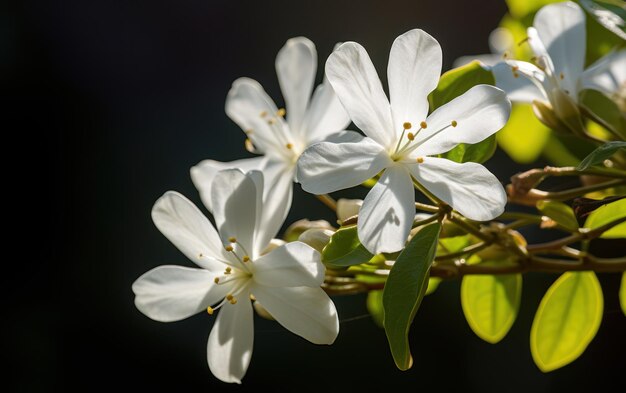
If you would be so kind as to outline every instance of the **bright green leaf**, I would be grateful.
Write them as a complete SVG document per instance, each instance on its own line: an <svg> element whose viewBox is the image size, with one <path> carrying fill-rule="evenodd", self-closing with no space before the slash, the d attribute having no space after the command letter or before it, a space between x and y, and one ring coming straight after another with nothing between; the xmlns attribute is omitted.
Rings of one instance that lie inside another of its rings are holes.
<svg viewBox="0 0 626 393"><path fill-rule="evenodd" d="M620 285L619 290L619 303L622 307L622 313L623 311L625 316L626 314L626 272L622 273L622 285Z"/></svg>
<svg viewBox="0 0 626 393"><path fill-rule="evenodd" d="M549 372L569 364L580 356L594 337L601 323L603 312L603 296L599 281L594 272L567 272L557 279L548 290L541 302L533 322L530 340L532 356L538 367L544 372Z"/></svg>
<svg viewBox="0 0 626 393"><path fill-rule="evenodd" d="M530 14L535 12L545 5L556 2L553 0L506 0L510 12L514 17L518 18L522 18Z"/></svg>
<svg viewBox="0 0 626 393"><path fill-rule="evenodd" d="M450 151L442 155L444 157L450 160L461 163L468 162L472 162L483 163L493 156L497 147L496 136L492 135L480 142L475 144L468 144L462 143L458 145Z"/></svg>
<svg viewBox="0 0 626 393"><path fill-rule="evenodd" d="M332 237L322 252L322 261L328 265L344 267L364 263L370 260L373 256L360 242L358 238L356 224L338 229Z"/></svg>
<svg viewBox="0 0 626 393"><path fill-rule="evenodd" d="M618 141L612 141L605 144L597 148L591 153L578 165L576 169L580 171L584 170L592 166L598 165L600 164L610 157L621 148L622 149L626 149L626 142Z"/></svg>
<svg viewBox="0 0 626 393"><path fill-rule="evenodd" d="M515 161L519 163L530 163L535 161L543 151L550 135L550 129L540 122L533 113L531 105L527 104L514 104L511 113L509 120L502 130L496 134L497 141L501 148Z"/></svg>
<svg viewBox="0 0 626 393"><path fill-rule="evenodd" d="M508 333L516 318L519 309L522 284L522 276L518 274L497 276L489 275L468 275L463 278L461 286L461 303L467 322L476 335L488 342L494 344L500 341Z"/></svg>
<svg viewBox="0 0 626 393"><path fill-rule="evenodd" d="M413 365L409 347L408 334L410 326L422 300L427 287L428 273L436 252L439 234L441 227L441 223L433 223L421 229L412 239L397 259L391 270L383 291L384 326L394 360L397 367L402 370L407 370Z"/></svg>
<svg viewBox="0 0 626 393"><path fill-rule="evenodd" d="M547 216L565 228L573 232L578 230L579 227L578 222L571 207L562 202L543 200L536 203L536 207L543 215Z"/></svg>
<svg viewBox="0 0 626 393"><path fill-rule="evenodd" d="M624 198L619 200L602 206L591 213L587 218L585 224L585 228L594 229L626 216L626 198ZM626 222L622 222L605 232L599 237L603 238L626 238Z"/></svg>
<svg viewBox="0 0 626 393"><path fill-rule="evenodd" d="M581 105L591 114L593 119L610 130L612 130L622 139L626 139L626 118L623 113L614 101L599 91L587 89L582 91L580 94Z"/></svg>
<svg viewBox="0 0 626 393"><path fill-rule="evenodd" d="M377 325L382 328L384 319L384 312L382 298L383 300L383 290L369 291L366 301L366 307L372 318Z"/></svg>
<svg viewBox="0 0 626 393"><path fill-rule="evenodd" d="M435 277L431 277L428 281L428 285L426 290L425 292L425 296L429 295L435 292L442 280L441 278Z"/></svg>

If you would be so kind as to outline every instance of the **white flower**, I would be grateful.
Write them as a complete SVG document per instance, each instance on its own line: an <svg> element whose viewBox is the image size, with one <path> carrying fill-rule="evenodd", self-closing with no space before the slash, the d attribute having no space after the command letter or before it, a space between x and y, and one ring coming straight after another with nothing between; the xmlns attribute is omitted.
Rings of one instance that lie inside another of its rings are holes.
<svg viewBox="0 0 626 393"><path fill-rule="evenodd" d="M366 248L373 253L397 251L404 247L415 213L414 180L467 217L476 220L489 220L501 214L506 201L506 195L499 181L484 166L474 163L458 163L442 158L430 157L450 150L460 143L477 143L499 130L507 121L510 111L510 103L502 91L492 86L479 85L428 115L428 95L437 85L441 70L442 54L437 40L417 28L402 35L393 42L388 67L388 75L391 106L371 61L363 46L353 42L343 44L330 56L326 64L326 73L336 93L354 122L368 137L348 143L321 142L307 149L300 158L298 165L298 179L306 191L319 194L355 186L383 171L379 180L366 197L359 212L358 227L359 238Z"/></svg>
<svg viewBox="0 0 626 393"><path fill-rule="evenodd" d="M211 160L206 160L191 168L191 177L206 207L211 210L211 189L212 179L219 170L234 167L244 170L257 169L263 171L265 179L265 209L273 211L277 222L283 223L291 205L296 162L302 151L311 144L330 138L337 140L346 140L351 137L352 132L339 132L346 128L350 120L327 80L313 90L317 68L317 54L314 44L305 37L296 37L288 40L278 54L276 60L276 69L282 93L286 103L286 111L277 107L258 82L248 78L241 78L235 81L227 97L225 110L228 116L245 131L249 139L246 146L253 152L263 154L262 157L238 160L224 163ZM271 190L271 197L267 196Z"/></svg>
<svg viewBox="0 0 626 393"><path fill-rule="evenodd" d="M563 2L545 6L538 11L534 20L534 26L527 29L528 42L535 56L534 60L537 65L522 61L511 60L495 65L492 70L496 79L496 85L506 91L511 101L531 103L536 102L550 105L560 119L570 126L576 127L573 117L579 118L576 106L579 99L579 92L584 89L592 89L600 91L610 96L618 92L626 82L626 50L614 51L584 70L586 42L585 15L581 8L573 2Z"/></svg>
<svg viewBox="0 0 626 393"><path fill-rule="evenodd" d="M204 310L211 314L221 308L209 337L207 350L209 367L213 374L222 381L240 383L250 362L253 344L253 312L251 300L255 299L285 328L316 344L332 344L337 336L339 327L335 305L320 287L324 277L324 269L318 252L304 243L294 242L279 246L263 256L262 252L275 234L266 230L263 206L261 202L263 179L260 172L253 171L245 175L238 170L225 170L215 176L212 192L213 213L219 234L205 216L186 197L174 192L168 192L155 203L152 214L156 226L174 245L202 269L195 269L178 266L160 266L142 275L133 285L136 306L143 313L154 320L166 322L181 320Z"/></svg>

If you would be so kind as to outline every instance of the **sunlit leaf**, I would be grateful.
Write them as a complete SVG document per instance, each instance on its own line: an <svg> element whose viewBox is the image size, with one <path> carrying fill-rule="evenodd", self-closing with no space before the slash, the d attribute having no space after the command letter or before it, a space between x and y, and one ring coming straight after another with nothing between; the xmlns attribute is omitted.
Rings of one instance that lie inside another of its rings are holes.
<svg viewBox="0 0 626 393"><path fill-rule="evenodd" d="M586 228L593 229L600 227L613 221L621 218L626 217L626 197L617 201L604 205L590 213L586 220L585 225ZM599 237L603 238L626 238L626 222L622 222L605 232Z"/></svg>
<svg viewBox="0 0 626 393"><path fill-rule="evenodd" d="M435 292L442 280L441 278L435 277L430 277L428 281L428 286L425 292L425 296L429 295Z"/></svg>
<svg viewBox="0 0 626 393"><path fill-rule="evenodd" d="M358 238L356 224L338 229L332 237L322 252L322 261L328 265L343 267L359 264L369 261L373 256L360 242Z"/></svg>
<svg viewBox="0 0 626 393"><path fill-rule="evenodd" d="M622 273L622 285L620 285L619 290L619 303L622 307L622 311L626 316L626 272Z"/></svg>
<svg viewBox="0 0 626 393"><path fill-rule="evenodd" d="M433 223L421 229L411 240L407 246L399 256L391 270L383 294L384 318L384 326L394 360L397 367L402 370L408 370L412 365L412 359L409 346L408 337L409 328L420 305L427 287L428 273L436 252L438 238L441 227L440 223Z"/></svg>
<svg viewBox="0 0 626 393"><path fill-rule="evenodd" d="M490 343L497 343L507 334L514 322L518 313L521 295L522 279L520 274L495 276L491 275L468 275L463 278L461 286L461 303L467 322L476 335Z"/></svg>
<svg viewBox="0 0 626 393"><path fill-rule="evenodd" d="M512 15L517 18L522 18L530 14L535 12L545 5L556 2L554 0L505 0L511 14Z"/></svg>
<svg viewBox="0 0 626 393"><path fill-rule="evenodd" d="M620 149L626 149L626 142L618 141L613 141L604 144L596 149L591 153L577 166L577 170L584 170L592 166L598 165L602 163Z"/></svg>
<svg viewBox="0 0 626 393"><path fill-rule="evenodd" d="M531 105L527 104L514 104L511 113L509 120L503 129L498 132L496 136L499 146L515 161L519 163L530 163L535 161L543 151L551 132L548 128L537 119L532 110Z"/></svg>
<svg viewBox="0 0 626 393"><path fill-rule="evenodd" d="M549 217L563 227L573 232L578 230L578 223L572 208L563 202L542 200L536 204L537 209L544 215Z"/></svg>
<svg viewBox="0 0 626 393"><path fill-rule="evenodd" d="M375 290L369 292L366 301L366 306L369 313L376 324L377 325L382 328L384 320L384 312L382 300L383 296L383 290Z"/></svg>
<svg viewBox="0 0 626 393"><path fill-rule="evenodd" d="M594 272L567 272L562 275L548 290L541 302L532 325L530 339L532 356L538 367L545 373L567 365L579 357L584 351L595 335L601 323L603 311L603 296L599 281Z"/></svg>
<svg viewBox="0 0 626 393"><path fill-rule="evenodd" d="M617 135L623 139L626 139L626 118L620 109L614 101L599 91L587 89L582 91L580 95L581 104L601 124L607 124Z"/></svg>

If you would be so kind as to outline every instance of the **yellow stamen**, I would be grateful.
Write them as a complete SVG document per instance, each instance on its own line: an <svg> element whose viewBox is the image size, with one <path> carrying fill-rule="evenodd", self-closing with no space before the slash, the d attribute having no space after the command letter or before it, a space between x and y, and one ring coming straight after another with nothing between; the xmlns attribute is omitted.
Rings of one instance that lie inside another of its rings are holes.
<svg viewBox="0 0 626 393"><path fill-rule="evenodd" d="M284 117L286 113L286 110L284 108L280 108L276 113L277 116Z"/></svg>
<svg viewBox="0 0 626 393"><path fill-rule="evenodd" d="M229 252L232 252L233 251L233 247L229 245L225 247L225 250Z"/></svg>
<svg viewBox="0 0 626 393"><path fill-rule="evenodd" d="M210 306L207 307L207 312L209 315L213 315L214 311L214 309Z"/></svg>
<svg viewBox="0 0 626 393"><path fill-rule="evenodd" d="M236 243L237 241L238 240L234 237L229 237L228 240L230 243Z"/></svg>
<svg viewBox="0 0 626 393"><path fill-rule="evenodd" d="M230 274L232 271L231 267L226 267L225 272L225 274Z"/></svg>
<svg viewBox="0 0 626 393"><path fill-rule="evenodd" d="M268 124L271 125L272 125L276 123L276 120L272 118L268 120Z"/></svg>
<svg viewBox="0 0 626 393"><path fill-rule="evenodd" d="M214 283L217 284L219 284L219 277L215 277L214 279Z"/></svg>
<svg viewBox="0 0 626 393"><path fill-rule="evenodd" d="M226 298L229 302L230 301L235 298L233 296L232 294L227 294Z"/></svg>
<svg viewBox="0 0 626 393"><path fill-rule="evenodd" d="M261 117L266 117L267 115L267 111L262 111L260 114Z"/></svg>
<svg viewBox="0 0 626 393"><path fill-rule="evenodd" d="M418 157L416 160L416 162L421 164L422 163L424 162L424 158L422 157Z"/></svg>
<svg viewBox="0 0 626 393"><path fill-rule="evenodd" d="M252 294L250 294L249 297L251 301L256 301L256 299L254 295Z"/></svg>
<svg viewBox="0 0 626 393"><path fill-rule="evenodd" d="M453 120L451 123L451 125L452 127L456 127L458 124L456 120Z"/></svg>
<svg viewBox="0 0 626 393"><path fill-rule="evenodd" d="M229 302L231 303L229 304L235 305L237 303L237 299L236 298L232 298Z"/></svg>
<svg viewBox="0 0 626 393"><path fill-rule="evenodd" d="M407 122L403 123L403 127L406 131L407 130L412 128L412 124L410 122Z"/></svg>
<svg viewBox="0 0 626 393"><path fill-rule="evenodd" d="M424 121L423 120L420 124L420 126L422 129L426 129L427 127L427 123Z"/></svg>
<svg viewBox="0 0 626 393"><path fill-rule="evenodd" d="M293 147L294 146L290 143L287 143L286 146L287 149L292 149Z"/></svg>
<svg viewBox="0 0 626 393"><path fill-rule="evenodd" d="M244 255L242 259L244 261L242 262L246 262L250 261L250 260L249 256L245 255Z"/></svg>
<svg viewBox="0 0 626 393"><path fill-rule="evenodd" d="M413 141L415 137L414 134L409 132L407 135L407 138L411 141Z"/></svg>

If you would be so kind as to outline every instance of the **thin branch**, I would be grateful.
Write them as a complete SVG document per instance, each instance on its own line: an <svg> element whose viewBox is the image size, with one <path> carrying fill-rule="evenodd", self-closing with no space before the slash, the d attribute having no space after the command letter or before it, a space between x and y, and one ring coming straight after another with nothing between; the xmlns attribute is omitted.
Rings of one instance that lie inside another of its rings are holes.
<svg viewBox="0 0 626 393"><path fill-rule="evenodd" d="M337 202L331 197L327 194L319 194L321 195L316 195L317 199L319 200L325 205L332 210L336 212L337 208Z"/></svg>

